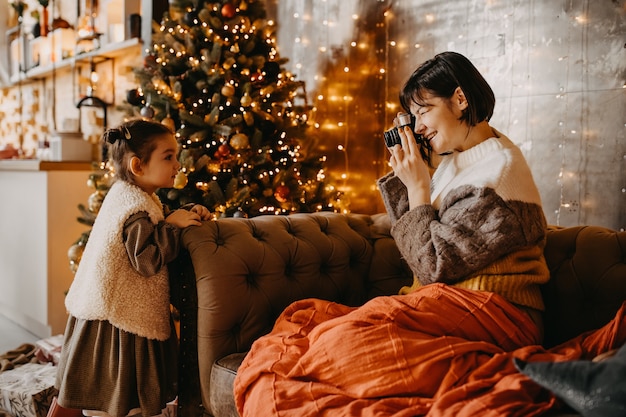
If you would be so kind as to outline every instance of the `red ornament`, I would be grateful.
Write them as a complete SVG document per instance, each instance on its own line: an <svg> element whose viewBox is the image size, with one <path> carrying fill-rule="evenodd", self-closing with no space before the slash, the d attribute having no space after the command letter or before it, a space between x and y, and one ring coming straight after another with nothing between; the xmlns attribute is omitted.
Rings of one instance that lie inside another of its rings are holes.
<svg viewBox="0 0 626 417"><path fill-rule="evenodd" d="M230 19L234 17L236 13L236 9L234 5L230 3L225 3L221 10L221 12L222 16L228 19Z"/></svg>
<svg viewBox="0 0 626 417"><path fill-rule="evenodd" d="M263 81L263 74L259 71L256 72L250 75L250 81L254 83Z"/></svg>
<svg viewBox="0 0 626 417"><path fill-rule="evenodd" d="M153 69L157 67L157 59L155 55L151 54L149 54L144 58L143 67L147 69Z"/></svg>
<svg viewBox="0 0 626 417"><path fill-rule="evenodd" d="M218 147L218 153L223 157L230 155L230 148L227 144L223 144Z"/></svg>
<svg viewBox="0 0 626 417"><path fill-rule="evenodd" d="M274 193L274 197L275 197L277 201L283 203L287 201L290 195L290 190L288 186L284 185L281 185L277 186Z"/></svg>

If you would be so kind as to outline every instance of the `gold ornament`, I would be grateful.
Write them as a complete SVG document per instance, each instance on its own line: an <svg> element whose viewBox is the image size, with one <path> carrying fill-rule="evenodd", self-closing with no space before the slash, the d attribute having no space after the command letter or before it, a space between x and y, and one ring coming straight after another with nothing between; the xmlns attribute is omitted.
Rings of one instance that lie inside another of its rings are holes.
<svg viewBox="0 0 626 417"><path fill-rule="evenodd" d="M76 272L84 251L84 245L78 244L73 244L68 250L68 258L70 262L70 270L74 273Z"/></svg>
<svg viewBox="0 0 626 417"><path fill-rule="evenodd" d="M246 92L241 98L240 102L243 107L247 107L251 105L252 100L251 96Z"/></svg>
<svg viewBox="0 0 626 417"><path fill-rule="evenodd" d="M91 194L88 198L88 208L90 212L94 213L98 213L100 209L105 196L105 192L98 190L97 191Z"/></svg>
<svg viewBox="0 0 626 417"><path fill-rule="evenodd" d="M161 123L167 127L172 131L174 132L176 130L175 127L175 122L173 118L172 119L169 115L162 119Z"/></svg>
<svg viewBox="0 0 626 417"><path fill-rule="evenodd" d="M174 184L174 188L179 189L183 189L187 184L188 183L188 179L186 175L183 171L179 171L176 176L175 179Z"/></svg>
<svg viewBox="0 0 626 417"><path fill-rule="evenodd" d="M222 88L221 90L221 94L226 97L232 97L235 93L235 89L233 85L229 84L225 84Z"/></svg>
<svg viewBox="0 0 626 417"><path fill-rule="evenodd" d="M230 144L235 150L239 150L248 148L249 146L249 139L247 135L243 133L238 133L234 135L233 135L230 140Z"/></svg>

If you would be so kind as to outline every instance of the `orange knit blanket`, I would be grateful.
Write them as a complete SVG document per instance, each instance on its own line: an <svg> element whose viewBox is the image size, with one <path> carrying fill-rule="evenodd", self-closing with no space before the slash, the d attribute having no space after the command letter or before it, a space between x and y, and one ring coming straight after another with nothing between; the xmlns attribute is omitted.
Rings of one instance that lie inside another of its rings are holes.
<svg viewBox="0 0 626 417"><path fill-rule="evenodd" d="M535 416L562 405L553 395L517 371L512 362L513 356L528 361L560 361L591 358L602 352L618 347L626 341L626 301L612 321L602 328L582 335L548 351L537 344L537 328L527 316L497 294L433 284L407 295L374 298L361 307L354 308L315 299L297 301L287 308L278 319L272 332L256 341L239 370L234 389L237 408L242 416L404 416L427 415L431 417L448 416Z"/></svg>

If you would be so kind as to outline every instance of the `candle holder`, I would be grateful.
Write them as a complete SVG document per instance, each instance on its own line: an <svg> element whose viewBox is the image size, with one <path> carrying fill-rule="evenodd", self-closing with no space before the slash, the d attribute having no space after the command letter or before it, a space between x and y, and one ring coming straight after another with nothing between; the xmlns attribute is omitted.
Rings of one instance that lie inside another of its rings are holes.
<svg viewBox="0 0 626 417"><path fill-rule="evenodd" d="M100 38L103 34L97 31L96 26L96 22L98 7L97 0L86 0L80 4L82 5L80 15L76 27L77 36L76 47L76 54L78 54L91 51L100 47Z"/></svg>
<svg viewBox="0 0 626 417"><path fill-rule="evenodd" d="M45 37L48 35L49 31L49 10L48 12L49 0L39 0L39 3L42 7L40 18L40 36Z"/></svg>
<svg viewBox="0 0 626 417"><path fill-rule="evenodd" d="M77 61L76 66L73 73L74 77L75 97L77 96L76 107L79 111L84 107L92 107L101 109L103 118L103 130L107 130L108 122L107 118L108 108L114 104L114 85L112 80L108 80L104 77L98 71L97 65L107 61L111 63L111 67L108 72L112 77L113 71L113 60L105 59L97 61L92 57L86 62ZM101 160L106 161L108 157L107 152L107 148L103 145L101 149Z"/></svg>

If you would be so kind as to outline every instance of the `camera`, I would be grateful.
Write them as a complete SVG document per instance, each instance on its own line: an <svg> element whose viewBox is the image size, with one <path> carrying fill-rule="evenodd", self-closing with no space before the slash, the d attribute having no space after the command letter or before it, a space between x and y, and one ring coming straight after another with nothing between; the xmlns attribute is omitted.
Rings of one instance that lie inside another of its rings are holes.
<svg viewBox="0 0 626 417"><path fill-rule="evenodd" d="M387 147L392 147L397 144L401 144L401 139L398 132L398 128L402 128L405 126L409 126L413 131L415 126L415 116L411 114L407 113L400 113L394 121L396 125L392 128L388 130L383 132L384 140Z"/></svg>

